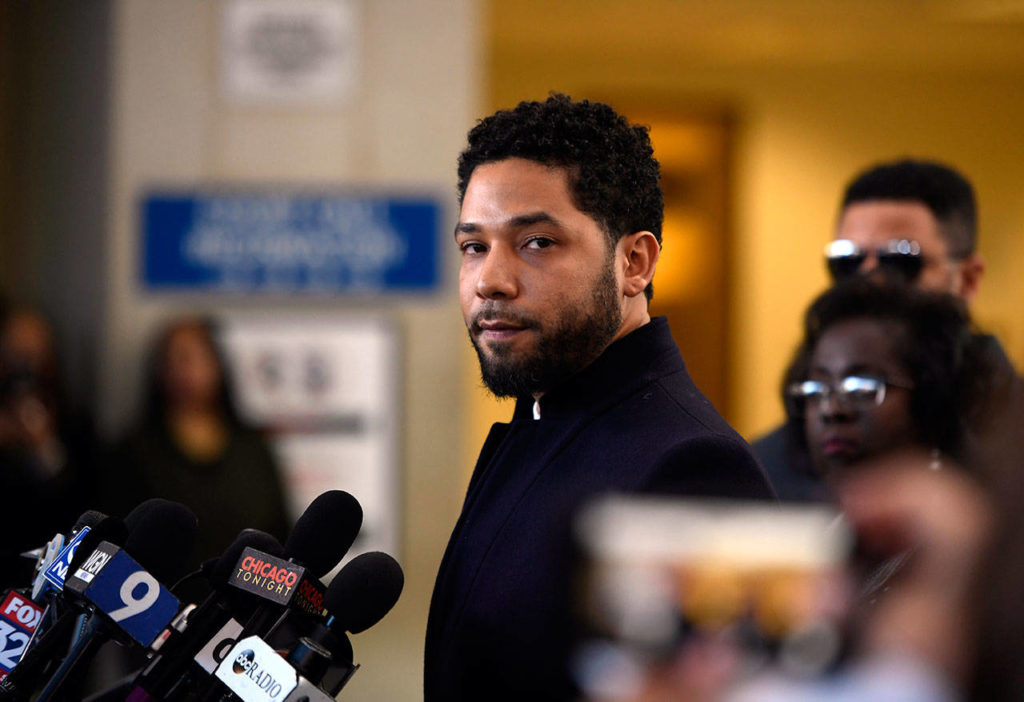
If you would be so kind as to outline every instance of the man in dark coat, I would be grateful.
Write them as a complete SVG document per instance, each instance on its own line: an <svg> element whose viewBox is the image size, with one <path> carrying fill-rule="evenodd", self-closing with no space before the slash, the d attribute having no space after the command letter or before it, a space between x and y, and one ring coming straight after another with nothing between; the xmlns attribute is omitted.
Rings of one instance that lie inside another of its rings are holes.
<svg viewBox="0 0 1024 702"><path fill-rule="evenodd" d="M454 234L462 255L460 294L465 321L480 361L484 382L496 396L517 398L512 422L494 425L483 447L437 578L426 633L425 702L464 700L566 700L576 698L569 663L572 645L571 524L580 507L592 497L612 491L771 499L771 488L745 442L732 430L690 380L664 318L650 319L647 307L660 246L663 203L658 170L646 128L631 125L608 106L556 95L543 102L526 102L483 120L473 129L459 163L460 218Z"/></svg>

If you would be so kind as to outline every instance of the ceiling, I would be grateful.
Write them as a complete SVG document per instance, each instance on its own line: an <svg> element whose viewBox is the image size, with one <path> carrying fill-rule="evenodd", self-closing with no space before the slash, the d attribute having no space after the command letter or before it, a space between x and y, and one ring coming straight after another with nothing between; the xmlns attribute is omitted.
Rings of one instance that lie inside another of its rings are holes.
<svg viewBox="0 0 1024 702"><path fill-rule="evenodd" d="M747 67L751 65L842 66L960 71L978 70L1024 72L1024 0L642 0L492 0L489 7L494 52L535 56L549 50L572 51L582 59L611 60L636 56L720 67Z"/></svg>

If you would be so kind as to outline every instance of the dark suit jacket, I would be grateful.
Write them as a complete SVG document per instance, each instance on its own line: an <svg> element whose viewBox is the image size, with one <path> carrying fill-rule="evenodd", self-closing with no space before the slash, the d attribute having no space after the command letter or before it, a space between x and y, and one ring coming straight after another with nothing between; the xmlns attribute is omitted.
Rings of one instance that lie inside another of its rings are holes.
<svg viewBox="0 0 1024 702"><path fill-rule="evenodd" d="M664 318L658 318L611 345L593 364L541 398L541 419L533 419L532 398L519 399L511 424L494 424L478 459L461 514L439 570L428 620L425 667L426 702L497 699L566 700L575 696L567 665L572 642L571 551L571 520L582 504L601 493L654 491L688 495L772 498L771 488L745 442L730 428L691 381Z"/></svg>

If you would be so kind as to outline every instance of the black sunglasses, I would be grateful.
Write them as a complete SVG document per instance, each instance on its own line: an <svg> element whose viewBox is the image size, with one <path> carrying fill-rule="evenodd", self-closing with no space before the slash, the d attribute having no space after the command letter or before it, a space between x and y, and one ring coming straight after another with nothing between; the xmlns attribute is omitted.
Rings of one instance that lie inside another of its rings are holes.
<svg viewBox="0 0 1024 702"><path fill-rule="evenodd" d="M925 260L917 241L905 239L892 239L875 251L879 269L884 273L907 283L913 282L923 270ZM834 282L844 281L858 274L869 253L849 239L840 239L830 242L825 249L825 254L828 270Z"/></svg>

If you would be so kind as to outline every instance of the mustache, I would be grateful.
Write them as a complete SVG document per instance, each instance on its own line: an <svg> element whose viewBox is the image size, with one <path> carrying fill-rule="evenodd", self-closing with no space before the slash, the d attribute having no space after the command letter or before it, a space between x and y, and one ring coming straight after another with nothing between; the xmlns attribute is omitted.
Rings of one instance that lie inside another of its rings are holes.
<svg viewBox="0 0 1024 702"><path fill-rule="evenodd" d="M536 321L530 317L514 311L499 303L491 302L481 307L473 316L471 320L470 326L472 330L479 331L481 322L498 320L519 326L526 327L533 327L537 326Z"/></svg>

